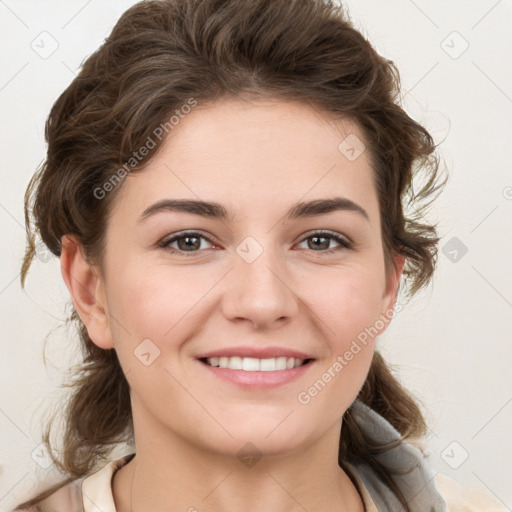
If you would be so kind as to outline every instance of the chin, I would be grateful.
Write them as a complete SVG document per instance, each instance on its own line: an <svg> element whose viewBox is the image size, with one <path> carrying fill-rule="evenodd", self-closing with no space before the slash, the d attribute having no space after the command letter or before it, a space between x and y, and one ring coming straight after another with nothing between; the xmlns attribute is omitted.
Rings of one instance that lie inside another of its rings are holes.
<svg viewBox="0 0 512 512"><path fill-rule="evenodd" d="M233 437L227 435L220 435L209 441L212 450L239 457L247 454L257 456L282 456L300 450L304 445L309 444L314 436L313 430L308 430L305 425L297 423L297 418L293 421L289 421L293 415L293 412L288 419L282 421L290 411L285 413L281 411L281 415L277 421L273 418L264 419L260 418L257 422L252 423L250 419L244 418L239 422L233 420L227 428ZM207 439L202 436L203 443Z"/></svg>

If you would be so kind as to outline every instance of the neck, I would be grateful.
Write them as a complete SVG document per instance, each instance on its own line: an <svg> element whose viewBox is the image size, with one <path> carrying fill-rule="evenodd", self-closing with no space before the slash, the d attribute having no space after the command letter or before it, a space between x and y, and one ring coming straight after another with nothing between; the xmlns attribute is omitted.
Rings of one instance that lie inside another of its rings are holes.
<svg viewBox="0 0 512 512"><path fill-rule="evenodd" d="M112 485L117 512L169 511L169 503L176 510L194 512L207 509L212 512L232 512L249 509L253 512L291 512L309 510L327 510L363 512L364 507L356 488L348 476L337 464L337 448L339 440L340 423L336 423L312 445L298 447L292 453L273 455L257 453L248 445L238 454L220 454L192 444L184 439L161 433L157 435L140 435L135 424L136 456L115 474ZM148 430L141 429L142 434L147 434Z"/></svg>

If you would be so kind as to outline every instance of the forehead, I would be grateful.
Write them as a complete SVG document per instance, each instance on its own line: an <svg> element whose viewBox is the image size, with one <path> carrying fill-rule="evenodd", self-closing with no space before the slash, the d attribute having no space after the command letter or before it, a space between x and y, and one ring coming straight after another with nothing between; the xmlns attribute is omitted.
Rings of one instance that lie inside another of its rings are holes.
<svg viewBox="0 0 512 512"><path fill-rule="evenodd" d="M159 151L142 171L128 175L118 198L120 205L141 213L149 204L165 197L190 198L209 200L236 205L237 211L245 205L252 208L273 208L319 197L343 195L354 201L366 203L366 209L371 211L375 204L367 204L374 194L373 175L363 135L356 123L302 103L268 99L256 100L224 99L216 102L196 106L173 127Z"/></svg>
<svg viewBox="0 0 512 512"><path fill-rule="evenodd" d="M328 158L334 163L340 153L340 143L348 137L353 143L357 140L363 145L364 137L358 125L348 118L330 113L305 103L273 99L247 100L229 98L195 107L189 114L185 115L173 129L166 143L169 150L177 149L188 158L193 158L198 149L214 154L220 163L224 160L231 162L251 161L256 164L261 160L266 161L273 156L277 164L303 159L314 166ZM348 162L356 160L345 154ZM368 155L362 153L362 162Z"/></svg>

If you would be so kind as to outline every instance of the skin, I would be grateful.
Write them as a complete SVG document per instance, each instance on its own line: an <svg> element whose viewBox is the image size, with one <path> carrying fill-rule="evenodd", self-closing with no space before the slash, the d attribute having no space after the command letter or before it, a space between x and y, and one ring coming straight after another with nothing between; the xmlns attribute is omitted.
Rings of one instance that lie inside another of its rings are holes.
<svg viewBox="0 0 512 512"><path fill-rule="evenodd" d="M297 400L348 348L361 332L394 307L404 256L394 255L396 268L386 277L377 196L367 150L352 162L337 148L350 132L365 141L357 126L300 103L269 100L224 99L212 104L196 106L174 129L144 171L126 176L108 223L104 266L100 271L86 262L74 236L63 236L61 270L76 309L94 343L103 349L115 348L130 386L137 456L114 475L113 492L118 512L129 512L132 491L132 512L175 510L239 511L365 510L356 488L336 461L343 414L357 396L370 367L375 337L306 405ZM198 353L239 344L294 348L312 355L316 361L300 379L270 390L246 390L217 378L196 359ZM221 202L230 212L226 220L211 219L188 213L162 212L139 223L137 218L150 205L168 197ZM308 218L283 221L285 214L296 202L335 197L344 196L366 209L368 219L354 211L337 211ZM183 241L162 249L157 242L183 230L198 230L213 241L193 239L195 251L186 253ZM248 264L235 250L250 235L264 250L254 262ZM158 357L146 367L133 352L147 338L161 351ZM330 237L315 244L311 234L325 228L350 239L354 245L348 250ZM241 462L236 453L250 441L262 456L251 468Z"/></svg>

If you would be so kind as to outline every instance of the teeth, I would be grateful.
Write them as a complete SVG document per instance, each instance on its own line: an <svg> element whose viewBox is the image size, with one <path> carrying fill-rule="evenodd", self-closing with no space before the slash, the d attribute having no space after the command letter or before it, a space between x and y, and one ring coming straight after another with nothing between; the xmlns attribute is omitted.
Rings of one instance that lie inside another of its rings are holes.
<svg viewBox="0 0 512 512"><path fill-rule="evenodd" d="M297 367L303 364L305 360L283 357L265 359L261 359L246 357L232 356L234 357L213 357L207 359L207 363L212 366L236 370L255 371L270 371L290 369Z"/></svg>

